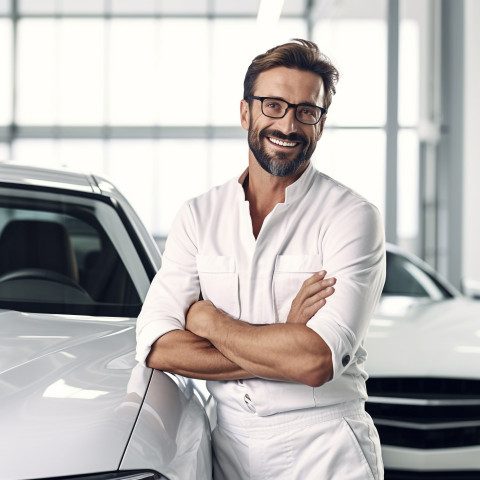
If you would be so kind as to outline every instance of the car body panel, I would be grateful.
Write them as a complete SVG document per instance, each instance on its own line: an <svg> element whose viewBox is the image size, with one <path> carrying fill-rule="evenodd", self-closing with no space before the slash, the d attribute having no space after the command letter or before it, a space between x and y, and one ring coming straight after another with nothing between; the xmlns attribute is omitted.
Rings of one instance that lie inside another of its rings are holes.
<svg viewBox="0 0 480 480"><path fill-rule="evenodd" d="M162 473L171 480L193 480L197 478L209 478L212 470L211 457L211 443L209 421L201 403L195 394L192 382L186 379L155 370L137 422L121 465L121 470L132 470L142 468L154 468L160 464L164 465ZM153 447L160 443L169 447L160 450ZM132 379L140 373L134 371ZM154 440L160 436L161 440Z"/></svg>
<svg viewBox="0 0 480 480"><path fill-rule="evenodd" d="M365 346L368 352L367 369L370 376L432 376L472 378L480 379L480 302L460 297L456 297L445 301L416 301L409 299L396 299L382 298L377 313L371 323Z"/></svg>
<svg viewBox="0 0 480 480"><path fill-rule="evenodd" d="M141 307L137 300L127 303L125 311L117 299L91 298L90 303L72 296L64 284L46 289L46 278L37 290L34 286L37 279L12 279L3 271L0 281L0 348L0 479L17 480L118 472L128 469L155 471L170 478L210 479L212 474L209 423L203 406L205 402L190 379L167 375L139 365L135 360L135 317L123 313ZM70 237L80 274L77 281L86 290L86 254L101 241L118 254L116 260L128 274L140 300L145 298L150 282L161 264L161 256L156 243L124 196L108 181L99 176L0 163L0 233L13 220L60 222ZM43 292L51 292L55 299L44 300ZM93 277L104 274L101 269L93 271ZM96 313L82 314L84 308L90 312L90 305ZM90 235L97 228L98 238Z"/></svg>
<svg viewBox="0 0 480 480"><path fill-rule="evenodd" d="M117 470L138 413L133 409L118 413L127 394L127 387L135 362L132 350L132 337L134 338L134 321L103 321L93 318L73 316L67 319L58 316L27 314L0 311L0 343L2 354L0 380L0 422L2 433L0 437L1 467L0 478L37 478ZM143 383L137 382L138 395L145 394L150 374L143 375Z"/></svg>
<svg viewBox="0 0 480 480"><path fill-rule="evenodd" d="M66 189L70 191L93 193L95 190L89 175L65 170L56 170L36 167L27 165L13 164L0 162L0 183L6 183L22 185L29 187L40 187L62 189Z"/></svg>

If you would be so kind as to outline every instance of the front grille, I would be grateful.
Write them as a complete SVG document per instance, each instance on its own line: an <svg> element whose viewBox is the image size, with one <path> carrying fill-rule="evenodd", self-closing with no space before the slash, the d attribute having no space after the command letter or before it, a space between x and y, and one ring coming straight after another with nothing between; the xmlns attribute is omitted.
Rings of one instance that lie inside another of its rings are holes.
<svg viewBox="0 0 480 480"><path fill-rule="evenodd" d="M369 399L365 407L375 422L382 445L387 445L423 449L454 448L472 446L480 446L480 380L434 378L370 378L367 382Z"/></svg>
<svg viewBox="0 0 480 480"><path fill-rule="evenodd" d="M480 471L451 471L443 472L433 471L419 472L411 471L393 470L385 469L385 480L480 480Z"/></svg>

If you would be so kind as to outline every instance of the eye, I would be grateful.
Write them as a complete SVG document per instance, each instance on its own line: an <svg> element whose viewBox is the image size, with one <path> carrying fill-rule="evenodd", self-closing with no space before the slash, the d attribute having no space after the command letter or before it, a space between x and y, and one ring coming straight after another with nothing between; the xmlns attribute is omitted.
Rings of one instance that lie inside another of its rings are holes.
<svg viewBox="0 0 480 480"><path fill-rule="evenodd" d="M307 116L316 117L317 115L317 109L313 107L307 106L302 106L300 110L301 115L303 116Z"/></svg>
<svg viewBox="0 0 480 480"><path fill-rule="evenodd" d="M280 102L274 100L268 99L269 100L265 100L264 106L269 109L271 110L275 110L280 111L278 110L283 110L284 107L282 106Z"/></svg>

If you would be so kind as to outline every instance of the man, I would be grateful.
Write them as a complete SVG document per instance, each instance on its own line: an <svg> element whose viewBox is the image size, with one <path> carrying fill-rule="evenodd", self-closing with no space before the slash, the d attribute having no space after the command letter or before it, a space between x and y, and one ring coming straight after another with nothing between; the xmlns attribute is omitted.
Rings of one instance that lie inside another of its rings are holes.
<svg viewBox="0 0 480 480"><path fill-rule="evenodd" d="M215 479L323 479L358 480L383 478L380 447L375 427L363 408L366 397L363 342L384 282L385 264L383 227L377 209L348 188L315 170L309 161L322 134L339 73L311 42L295 40L256 57L247 71L240 109L242 127L248 131L249 163L244 175L184 204L173 225L166 246L162 267L152 284L137 325L138 360L156 369L207 380L208 388L217 401L217 425L213 433L214 471Z"/></svg>

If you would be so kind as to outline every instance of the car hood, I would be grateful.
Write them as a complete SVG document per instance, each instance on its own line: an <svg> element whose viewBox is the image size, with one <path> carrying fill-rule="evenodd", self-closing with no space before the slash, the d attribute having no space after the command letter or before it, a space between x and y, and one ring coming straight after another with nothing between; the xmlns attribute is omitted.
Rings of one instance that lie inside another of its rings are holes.
<svg viewBox="0 0 480 480"><path fill-rule="evenodd" d="M478 368L480 357L480 302L461 297L438 301L425 301L402 297L383 297L370 326L365 345L368 355L366 368L370 376L380 377L424 376L480 379L480 372Z"/></svg>
<svg viewBox="0 0 480 480"><path fill-rule="evenodd" d="M68 316L24 313L0 310L0 426L1 478L17 479L48 477L117 470L138 414L140 403L126 402L127 388L136 363L134 359L135 337L135 319L101 319L90 317ZM152 370L144 368L139 375L137 367L135 389L140 398L144 395Z"/></svg>

